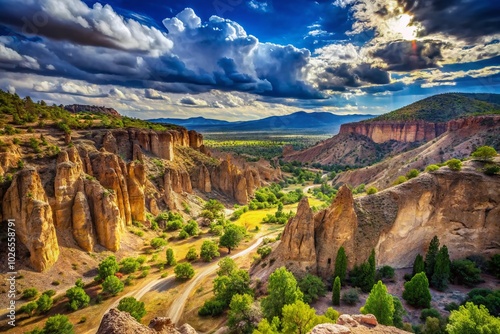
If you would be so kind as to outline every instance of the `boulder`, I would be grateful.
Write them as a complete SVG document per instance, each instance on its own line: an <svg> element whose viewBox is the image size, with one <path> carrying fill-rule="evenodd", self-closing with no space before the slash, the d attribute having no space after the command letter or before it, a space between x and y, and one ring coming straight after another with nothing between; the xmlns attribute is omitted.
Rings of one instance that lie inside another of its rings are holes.
<svg viewBox="0 0 500 334"><path fill-rule="evenodd" d="M338 324L324 323L326 324L321 324L314 327L309 333L312 334L350 334L351 330L347 327Z"/></svg>

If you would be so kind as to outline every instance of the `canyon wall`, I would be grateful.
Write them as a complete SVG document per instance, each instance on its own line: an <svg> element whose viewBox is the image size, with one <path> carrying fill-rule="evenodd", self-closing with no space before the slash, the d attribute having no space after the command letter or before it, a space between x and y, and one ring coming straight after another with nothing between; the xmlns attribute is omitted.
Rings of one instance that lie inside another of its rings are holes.
<svg viewBox="0 0 500 334"><path fill-rule="evenodd" d="M376 143L381 143L391 141L391 140L408 143L421 141L428 142L439 136L447 131L456 131L463 128L469 128L472 130L478 126L483 126L488 122L498 122L499 116L476 116L457 119L442 123L438 123L422 121L368 121L342 124L340 130L339 134L347 134L354 133L368 137Z"/></svg>
<svg viewBox="0 0 500 334"><path fill-rule="evenodd" d="M454 172L445 167L432 173L425 173L403 184L369 196L354 198L348 187L341 187L336 198L329 208L319 212L313 217L311 208L304 203L300 203L296 218L291 220L283 233L281 242L270 257L277 260L268 270L270 274L275 267L285 265L295 272L304 274L306 272L316 273L325 278L329 278L333 272L338 249L342 246L346 249L349 269L367 260L372 249L375 249L377 266L388 265L397 268L411 267L416 255L425 253L433 236L437 234L442 245L448 245L451 259L462 258L475 254L489 256L500 251L498 236L500 232L500 176L487 176L477 171L472 162L466 164L462 172ZM306 253L306 248L314 250L315 254Z"/></svg>

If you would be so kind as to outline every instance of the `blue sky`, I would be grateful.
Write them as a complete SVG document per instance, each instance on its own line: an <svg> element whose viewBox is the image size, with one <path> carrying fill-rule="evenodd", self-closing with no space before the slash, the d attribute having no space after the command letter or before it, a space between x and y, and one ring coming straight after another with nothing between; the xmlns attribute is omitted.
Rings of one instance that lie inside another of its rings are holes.
<svg viewBox="0 0 500 334"><path fill-rule="evenodd" d="M230 120L253 119L303 110L345 113L381 114L433 94L448 92L498 92L500 85L500 5L498 1L449 0L445 1L385 0L282 1L274 0L147 1L111 0L99 3L87 0L0 0L0 88L57 104L81 103L111 106L127 115L142 118L202 116Z"/></svg>

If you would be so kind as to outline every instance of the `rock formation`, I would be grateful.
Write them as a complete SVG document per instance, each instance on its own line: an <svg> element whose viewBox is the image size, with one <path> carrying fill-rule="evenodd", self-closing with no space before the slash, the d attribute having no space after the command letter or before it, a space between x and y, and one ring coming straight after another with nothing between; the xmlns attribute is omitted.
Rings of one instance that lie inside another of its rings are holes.
<svg viewBox="0 0 500 334"><path fill-rule="evenodd" d="M114 308L112 308L104 315L96 334L194 334L198 333L189 325L185 324L178 329L177 330L168 318L154 318L148 327L137 322L129 313L120 311Z"/></svg>
<svg viewBox="0 0 500 334"><path fill-rule="evenodd" d="M350 189L345 186L341 187L336 198L329 208L319 212L313 218L311 209L302 201L298 207L297 217L291 220L283 233L281 242L274 252L276 260L272 266L265 269L270 273L274 268L285 265L298 273L304 272L305 268L302 262L307 258L304 253L309 248L315 251L315 263L307 263L308 270L325 278L331 277L337 252L342 245L345 249L348 259L348 268L366 261L372 249L375 249L377 265L389 265L396 268L410 267L417 254L424 254L433 236L438 234L441 244L447 245L452 259L464 257L475 254L489 256L500 251L500 244L497 237L500 233L500 176L487 176L479 171L473 162L467 162L461 172L450 171L446 166L432 173L425 173L400 185L375 194L353 199ZM314 233L314 245L311 241L310 233ZM309 255L310 259L314 259L314 255Z"/></svg>
<svg viewBox="0 0 500 334"><path fill-rule="evenodd" d="M66 105L64 108L69 111L75 113L83 112L100 113L106 114L108 115L120 117L121 116L115 109L102 106L88 105L82 105L74 104L72 105Z"/></svg>
<svg viewBox="0 0 500 334"><path fill-rule="evenodd" d="M342 314L338 319L336 324L326 323L315 326L309 333L314 334L367 334L371 333L376 334L403 334L409 332L390 326L379 325L377 320L374 315L370 314L365 315L361 314L355 315Z"/></svg>
<svg viewBox="0 0 500 334"><path fill-rule="evenodd" d="M41 183L40 176L34 168L25 168L15 175L12 182L3 199L2 211L4 220L15 219L15 228L18 239L21 242L27 247L30 253L30 260L34 269L38 271L44 271L55 263L59 255L59 247L57 241L56 233L53 221L53 214L46 195Z"/></svg>

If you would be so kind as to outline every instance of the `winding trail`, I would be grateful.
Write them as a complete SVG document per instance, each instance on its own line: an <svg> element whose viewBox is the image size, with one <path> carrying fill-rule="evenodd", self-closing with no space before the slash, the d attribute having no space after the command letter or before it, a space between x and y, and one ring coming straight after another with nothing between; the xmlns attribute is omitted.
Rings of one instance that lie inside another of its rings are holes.
<svg viewBox="0 0 500 334"><path fill-rule="evenodd" d="M183 289L182 294L175 299L170 307L167 317L176 325L182 315L187 300L200 281L212 274L218 269L218 263L214 263L201 269L189 283L188 285L182 288ZM175 275L169 275L167 277L152 281L140 289L131 291L117 299L103 314L104 315L112 308L116 308L122 298L129 297L133 297L139 300L148 292L154 290L166 290L175 284ZM230 256L230 258L235 259L247 255L258 247L266 236L263 236L258 239L249 247L241 251ZM100 322L97 326L84 333L85 334L92 334L97 332Z"/></svg>

